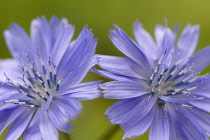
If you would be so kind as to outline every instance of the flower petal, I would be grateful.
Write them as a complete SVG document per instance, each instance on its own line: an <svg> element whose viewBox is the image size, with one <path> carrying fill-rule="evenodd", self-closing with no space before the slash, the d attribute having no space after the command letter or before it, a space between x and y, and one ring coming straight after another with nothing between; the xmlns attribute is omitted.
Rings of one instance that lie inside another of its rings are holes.
<svg viewBox="0 0 210 140"><path fill-rule="evenodd" d="M8 117L6 121L5 123L4 121L4 125L1 130L0 135L1 135L4 130L14 121L17 119L18 119L19 116L24 113L24 110L25 112L27 108L20 106L22 107L17 107L14 109L13 110L9 116Z"/></svg>
<svg viewBox="0 0 210 140"><path fill-rule="evenodd" d="M161 99L167 102L174 103L183 103L196 100L199 101L197 100L201 100L204 98L194 98L180 99L172 98L164 96L159 96L159 99Z"/></svg>
<svg viewBox="0 0 210 140"><path fill-rule="evenodd" d="M32 42L36 48L36 50L43 61L43 63L47 65L48 60L52 61L54 65L58 66L59 63L65 52L74 33L74 28L72 25L68 24L68 21L64 18L60 20L56 17L52 17L49 23L47 21L45 17L43 16L41 17L36 19L32 21L31 26L31 36Z"/></svg>
<svg viewBox="0 0 210 140"><path fill-rule="evenodd" d="M16 100L19 99L28 98L18 92L17 91L17 87L16 87L12 85L3 83L5 84L1 85L0 86L0 101Z"/></svg>
<svg viewBox="0 0 210 140"><path fill-rule="evenodd" d="M198 123L206 132L209 137L210 135L210 117L209 113L206 112L202 110L197 108L193 108L193 112L191 112L189 111L191 115L189 116L193 116L193 117Z"/></svg>
<svg viewBox="0 0 210 140"><path fill-rule="evenodd" d="M100 97L100 93L102 93L100 91L95 89L95 90L86 91L82 91L74 93L69 94L67 95L63 95L67 98L73 98L77 100L89 100L94 99Z"/></svg>
<svg viewBox="0 0 210 140"><path fill-rule="evenodd" d="M24 59L26 59L25 55L27 54L29 55L30 53L30 56L34 56L34 52L36 52L33 46L31 41L28 36L22 28L16 24L12 24L9 28L9 30L7 30L4 32L4 36L6 41L7 46L8 46L11 53L16 60L16 61L21 62L19 61L24 61ZM30 57L32 58L34 57Z"/></svg>
<svg viewBox="0 0 210 140"><path fill-rule="evenodd" d="M144 81L142 79L134 78L136 77L131 77L123 75L115 74L107 71L99 70L98 70L94 68L92 68L92 72L93 71L101 75L110 79L112 79L118 81L133 81L137 82Z"/></svg>
<svg viewBox="0 0 210 140"><path fill-rule="evenodd" d="M134 23L133 30L135 38L140 46L140 47L142 51L145 55L148 59L149 58L148 60L152 66L155 66L154 61L155 60L159 58L160 51L158 50L162 49L158 47L160 46L157 46L152 38L148 32L144 29L142 24L138 21L137 21Z"/></svg>
<svg viewBox="0 0 210 140"><path fill-rule="evenodd" d="M100 85L101 81L92 81L88 82L80 83L79 84L68 87L65 87L57 92L59 92L59 95L63 95L68 94L75 93L88 90L94 90L99 88L99 83ZM56 94L55 96L57 96Z"/></svg>
<svg viewBox="0 0 210 140"><path fill-rule="evenodd" d="M208 140L208 138L205 131L204 130L191 115L189 115L185 108L177 107L177 108L180 113L178 113L179 117L179 123L177 125L177 129L178 127L179 131L183 138L195 140L201 139L206 140Z"/></svg>
<svg viewBox="0 0 210 140"><path fill-rule="evenodd" d="M28 110L25 112L19 117L18 118L13 124L7 134L5 139L10 140L18 139L24 131L28 125L35 110L33 109L29 111Z"/></svg>
<svg viewBox="0 0 210 140"><path fill-rule="evenodd" d="M57 127L56 128L63 132L67 133L71 133L72 132L68 129L72 128L72 125L69 124L69 120L68 117L66 117L56 105L52 104L51 103L50 109L49 107L48 112L50 120L52 120L53 124Z"/></svg>
<svg viewBox="0 0 210 140"><path fill-rule="evenodd" d="M1 103L0 106L1 104L0 109L0 111L5 111L6 109L9 113L9 108L11 110L19 105L13 104L7 104Z"/></svg>
<svg viewBox="0 0 210 140"><path fill-rule="evenodd" d="M157 100L158 97L155 95L153 96L149 96L145 97L140 101L138 105L135 106L132 111L125 119L121 124L121 128L122 127L126 128L124 129L125 131L132 128L134 125L138 124L139 121L150 113L152 112L151 110L155 108L156 108L156 104Z"/></svg>
<svg viewBox="0 0 210 140"><path fill-rule="evenodd" d="M34 19L31 23L31 39L33 43L40 55L44 62L45 64L49 59L49 55L51 51L52 43L51 31L49 24L44 16L41 17L36 19Z"/></svg>
<svg viewBox="0 0 210 140"><path fill-rule="evenodd" d="M159 55L158 54L159 58L160 58L163 53L167 50L170 52L172 50L173 50L174 45L176 37L176 33L172 31L167 27L163 27L162 25L157 25L155 29L155 36L157 44L157 48L159 48L159 51L157 52Z"/></svg>
<svg viewBox="0 0 210 140"><path fill-rule="evenodd" d="M23 136L23 140L30 140L28 139L33 140L41 140L42 139L42 135L41 135L39 127L39 123L40 121L39 120L35 122L35 124L30 127L24 132Z"/></svg>
<svg viewBox="0 0 210 140"><path fill-rule="evenodd" d="M8 120L8 116L10 116L13 112L15 110L11 109L15 107L10 107L12 106L9 107L5 105L3 106L4 108L1 107L2 110L0 112L0 121L1 119L0 128L1 129L4 127ZM15 108L17 106L16 104Z"/></svg>
<svg viewBox="0 0 210 140"><path fill-rule="evenodd" d="M206 47L202 49L195 53L195 55L189 60L188 64L189 66L193 65L193 67L191 68L193 72L197 74L198 73L199 73L204 69L210 64L209 54L210 50L210 46Z"/></svg>
<svg viewBox="0 0 210 140"><path fill-rule="evenodd" d="M46 111L49 107L51 103L53 96L49 96L48 100L47 101L43 107L39 110L38 111L33 118L29 126L30 127L35 124L37 120L39 120L41 116L42 116L45 111L46 113Z"/></svg>
<svg viewBox="0 0 210 140"><path fill-rule="evenodd" d="M50 58L55 65L57 65L61 62L60 61L65 53L69 44L69 43L73 36L74 32L74 26L73 26L69 24L68 23L67 19L63 18L59 21L59 19L55 17L53 17L50 22L51 30L52 39L51 39L53 44L51 52L51 56L54 56Z"/></svg>
<svg viewBox="0 0 210 140"><path fill-rule="evenodd" d="M70 45L66 51L58 67L59 67L58 72L58 78L61 79L67 75L75 69L87 63L94 57L95 57L94 55L97 42L97 40L93 38L93 36L92 31L87 28L87 26L85 26L80 34L80 36L73 42Z"/></svg>
<svg viewBox="0 0 210 140"><path fill-rule="evenodd" d="M205 111L210 112L210 106L209 102L210 104L210 99L208 98L204 98L200 100L194 100L189 102L190 104Z"/></svg>
<svg viewBox="0 0 210 140"><path fill-rule="evenodd" d="M61 112L69 118L73 120L75 120L78 114L81 113L82 107L81 103L80 102L76 100L71 98L67 98L64 96L59 96L58 100L56 101L57 102L53 101L54 105L58 107Z"/></svg>
<svg viewBox="0 0 210 140"><path fill-rule="evenodd" d="M194 89L190 91L190 94L202 97L205 97L210 98L210 92L209 94L210 88L209 84L210 82L210 75L203 75L205 76L201 76L194 78L196 79L192 81L194 82L191 82L184 87L187 89Z"/></svg>
<svg viewBox="0 0 210 140"><path fill-rule="evenodd" d="M180 60L186 58L186 57L190 57L193 53L197 45L199 34L199 26L197 25L193 26L189 25L187 25L181 35L178 41L176 50L175 54L179 54L179 58Z"/></svg>
<svg viewBox="0 0 210 140"><path fill-rule="evenodd" d="M116 102L111 106L107 109L105 113L108 118L112 124L119 124L123 122L132 111L139 103L144 98L146 97L135 97L137 98L133 98L123 99L119 100Z"/></svg>
<svg viewBox="0 0 210 140"><path fill-rule="evenodd" d="M57 140L58 138L58 133L54 125L53 123L52 125L52 120L50 120L50 119L47 112L44 112L42 118L41 116L39 126L42 137L42 139L51 140Z"/></svg>
<svg viewBox="0 0 210 140"><path fill-rule="evenodd" d="M56 95L59 96L63 95L63 97L69 98L73 98L77 100L87 100L94 99L100 97L100 96L101 91L97 89L99 88L99 83L102 81L90 81L92 82L79 83L81 84L74 85L69 88L65 89L62 89L60 92L59 90L60 94Z"/></svg>
<svg viewBox="0 0 210 140"><path fill-rule="evenodd" d="M134 60L135 62L139 63L140 66L146 71L147 71L150 75L152 71L151 67L152 68L147 59L145 55L140 49L138 45L132 40L131 39L126 33L117 26L115 26L115 29L117 30L110 30L111 35L110 37L112 41L119 50L127 56Z"/></svg>
<svg viewBox="0 0 210 140"><path fill-rule="evenodd" d="M148 93L149 92L149 88L145 85L140 84L135 82L123 81L111 81L113 82L108 82L100 85L102 86L100 86L103 90L104 88L104 98L115 99L120 99L131 98L141 96Z"/></svg>
<svg viewBox="0 0 210 140"><path fill-rule="evenodd" d="M147 130L150 126L154 119L156 110L156 107L154 107L149 113L133 125L133 126L128 129L128 128L123 129L123 130L125 133L122 139L128 139L140 136L141 135L147 131Z"/></svg>
<svg viewBox="0 0 210 140"><path fill-rule="evenodd" d="M72 86L80 83L84 78L91 68L98 63L98 61L96 57L93 57L89 59L89 61L82 65L76 68L72 71L65 77L64 78L61 83L60 86L61 89L66 86L70 86L70 85Z"/></svg>
<svg viewBox="0 0 210 140"><path fill-rule="evenodd" d="M157 43L157 47L161 47L161 46L163 39L165 31L165 27L164 27L161 25L156 25L155 30L155 38Z"/></svg>
<svg viewBox="0 0 210 140"><path fill-rule="evenodd" d="M104 55L98 55L99 61L99 66L104 69L108 71L116 74L123 75L127 76L132 77L143 79L148 79L150 78L148 73L142 69L139 65L139 64L134 61L127 58L121 57L110 56Z"/></svg>
<svg viewBox="0 0 210 140"><path fill-rule="evenodd" d="M150 127L149 135L149 139L152 140L156 140L157 138L161 140L169 140L170 131L169 130L169 122L167 114L164 108L166 106L158 106L157 109L156 113L155 118Z"/></svg>

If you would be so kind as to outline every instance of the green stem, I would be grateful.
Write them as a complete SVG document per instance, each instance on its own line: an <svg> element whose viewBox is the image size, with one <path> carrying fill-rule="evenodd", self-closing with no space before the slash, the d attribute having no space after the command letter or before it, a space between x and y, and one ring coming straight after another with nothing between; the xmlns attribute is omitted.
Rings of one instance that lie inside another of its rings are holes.
<svg viewBox="0 0 210 140"><path fill-rule="evenodd" d="M111 140L112 137L116 134L119 129L119 127L120 126L116 125L111 128L109 128L109 129L105 134L101 136L98 140Z"/></svg>

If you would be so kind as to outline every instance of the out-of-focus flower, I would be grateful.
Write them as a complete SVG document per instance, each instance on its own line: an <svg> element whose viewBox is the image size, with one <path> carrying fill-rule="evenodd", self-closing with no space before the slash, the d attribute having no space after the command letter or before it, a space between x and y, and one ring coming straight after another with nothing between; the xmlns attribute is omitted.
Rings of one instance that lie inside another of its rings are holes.
<svg viewBox="0 0 210 140"><path fill-rule="evenodd" d="M30 140L47 139L54 140L58 139L58 134L57 129L70 134L72 126L69 124L69 120L74 120L81 111L82 106L79 101L93 99L100 96L100 92L98 89L98 85L100 81L94 81L81 83L81 82L87 73L97 62L97 58L95 52L97 41L93 36L92 32L85 26L77 39L70 43L71 40L74 33L74 27L68 23L68 21L64 18L60 20L56 17L51 18L49 22L43 16L32 21L31 28L31 38L28 37L24 30L16 24L12 24L4 34L9 49L15 60L11 59L1 60L0 65L0 79L3 84L0 88L0 122L1 134L10 124L11 126L7 134L6 139L11 140L17 139L22 135L24 139Z"/></svg>
<svg viewBox="0 0 210 140"><path fill-rule="evenodd" d="M173 31L166 27L159 25L155 28L155 43L149 34L138 21L134 25L134 33L137 43L136 43L129 37L117 26L115 26L115 30L111 30L110 38L116 47L129 58L101 55L99 57L99 66L106 71L100 70L94 70L98 73L115 81L108 82L101 85L101 88L104 89L104 98L113 99L120 99L109 108L106 113L112 124L119 124L123 129L124 134L123 139L138 137L143 134L149 129L149 140L165 140L188 139L192 140L207 139L210 134L210 116L206 111L210 112L210 86L208 85L210 81L210 76L201 76L197 75L210 63L209 53L210 55L210 47L207 47L193 54L197 44L199 32L199 26L187 25L178 40L177 37L178 25Z"/></svg>

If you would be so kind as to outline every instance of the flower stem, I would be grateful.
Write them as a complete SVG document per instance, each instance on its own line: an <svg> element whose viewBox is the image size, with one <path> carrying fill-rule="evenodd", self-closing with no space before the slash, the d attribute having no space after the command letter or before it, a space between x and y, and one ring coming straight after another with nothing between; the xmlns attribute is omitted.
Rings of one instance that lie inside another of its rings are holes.
<svg viewBox="0 0 210 140"><path fill-rule="evenodd" d="M109 128L109 130L103 135L98 139L100 140L111 140L112 137L116 134L119 129L119 127L120 126L116 125L111 128Z"/></svg>

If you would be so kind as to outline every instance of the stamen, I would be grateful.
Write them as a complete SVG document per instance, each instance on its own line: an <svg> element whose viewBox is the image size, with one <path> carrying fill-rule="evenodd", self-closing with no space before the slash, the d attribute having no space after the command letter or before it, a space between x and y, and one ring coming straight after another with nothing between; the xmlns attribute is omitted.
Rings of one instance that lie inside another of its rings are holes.
<svg viewBox="0 0 210 140"><path fill-rule="evenodd" d="M43 72L45 73L46 70L45 69L44 63L42 59L42 58L38 52L37 50L37 54L39 58L40 62L41 63Z"/></svg>
<svg viewBox="0 0 210 140"><path fill-rule="evenodd" d="M56 91L58 91L60 83L61 83L63 79L59 80L56 87Z"/></svg>
<svg viewBox="0 0 210 140"><path fill-rule="evenodd" d="M179 73L179 75L185 74L189 71L191 71L191 70L194 65L193 63L191 66L187 66L186 68Z"/></svg>
<svg viewBox="0 0 210 140"><path fill-rule="evenodd" d="M28 92L28 89L22 85L19 84L18 88L26 92Z"/></svg>
<svg viewBox="0 0 210 140"><path fill-rule="evenodd" d="M4 74L6 78L6 83L8 83L17 87L20 85L18 84L13 81L8 77L7 77L5 73Z"/></svg>
<svg viewBox="0 0 210 140"><path fill-rule="evenodd" d="M49 88L51 88L49 77L46 75L45 75L47 82Z"/></svg>
<svg viewBox="0 0 210 140"><path fill-rule="evenodd" d="M181 85L185 85L189 83L185 82L182 81L178 83L173 85L172 87L180 86Z"/></svg>
<svg viewBox="0 0 210 140"><path fill-rule="evenodd" d="M158 89L157 91L151 92L151 96L153 96L159 92L161 90Z"/></svg>
<svg viewBox="0 0 210 140"><path fill-rule="evenodd" d="M24 73L22 81L23 80L24 82L24 76L25 74L27 78L31 84L34 84L33 80L32 80L30 75L28 71L24 69L26 68L24 66L22 67L20 65L21 70L22 69L23 73Z"/></svg>
<svg viewBox="0 0 210 140"><path fill-rule="evenodd" d="M194 74L192 74L180 82L174 85L173 86L173 87L183 85L185 85L192 82L193 81L188 81L190 78L194 76ZM194 80L196 80L195 78Z"/></svg>
<svg viewBox="0 0 210 140"><path fill-rule="evenodd" d="M171 68L169 72L170 74L165 81L166 83L169 79L174 80L174 78L172 79L171 79L174 74L179 70L179 65L184 61L190 58L187 58L180 60ZM177 78L181 76L179 76L175 78L176 79Z"/></svg>
<svg viewBox="0 0 210 140"><path fill-rule="evenodd" d="M40 91L39 93L36 89L29 85L27 85L30 90L34 93L36 94L42 99L46 101L48 100L41 94L40 95ZM34 86L35 86L35 85L34 84Z"/></svg>
<svg viewBox="0 0 210 140"><path fill-rule="evenodd" d="M31 60L27 54L27 59L30 69L34 68L34 64Z"/></svg>
<svg viewBox="0 0 210 140"><path fill-rule="evenodd" d="M194 107L186 104L179 104L183 107L186 107L192 109Z"/></svg>
<svg viewBox="0 0 210 140"><path fill-rule="evenodd" d="M52 76L53 78L52 74L52 70L50 66L50 81L54 80L53 79Z"/></svg>
<svg viewBox="0 0 210 140"><path fill-rule="evenodd" d="M42 88L44 89L46 94L49 96L50 96L50 94L47 89L43 86Z"/></svg>
<svg viewBox="0 0 210 140"><path fill-rule="evenodd" d="M196 87L192 87L188 89L186 89L187 91L191 91L196 89L200 87L197 86Z"/></svg>
<svg viewBox="0 0 210 140"><path fill-rule="evenodd" d="M188 72L189 70L187 66L186 69L185 67L182 71L181 69L181 72L178 73L178 75L182 75Z"/></svg>
<svg viewBox="0 0 210 140"><path fill-rule="evenodd" d="M185 91L185 88L179 88L181 89L168 90L165 92L169 93L163 96L172 96L180 94L189 94L189 92Z"/></svg>
<svg viewBox="0 0 210 140"><path fill-rule="evenodd" d="M159 69L162 64L162 59L163 59L165 55L167 50L166 50L159 60L157 65L154 70L154 72L150 78L150 84L152 84L152 82L155 77L159 71Z"/></svg>
<svg viewBox="0 0 210 140"><path fill-rule="evenodd" d="M23 92L18 89L19 92L24 95L29 97L30 98L37 99L35 97L27 93Z"/></svg>
<svg viewBox="0 0 210 140"><path fill-rule="evenodd" d="M54 68L54 81L53 81L55 85L57 78L57 68Z"/></svg>
<svg viewBox="0 0 210 140"><path fill-rule="evenodd" d="M172 96L180 94L182 94L182 92L177 92L176 91L163 95L166 96Z"/></svg>
<svg viewBox="0 0 210 140"><path fill-rule="evenodd" d="M182 87L181 89L169 90L167 90L167 93L175 92L179 92L183 90Z"/></svg>
<svg viewBox="0 0 210 140"><path fill-rule="evenodd" d="M161 84L165 74L168 70L170 67L172 63L174 58L173 57L173 53L171 52L172 57L169 63L166 67L164 67L160 74L160 75L157 81L158 81L158 84Z"/></svg>
<svg viewBox="0 0 210 140"><path fill-rule="evenodd" d="M183 82L185 82L189 80L193 75L194 77L194 74L191 74L191 75L184 79Z"/></svg>
<svg viewBox="0 0 210 140"><path fill-rule="evenodd" d="M37 90L36 93L38 96L46 101L48 100L39 92Z"/></svg>
<svg viewBox="0 0 210 140"><path fill-rule="evenodd" d="M40 105L31 104L31 103L25 101L15 100L12 100L8 101L3 101L3 103L10 103L20 105L24 105L28 107L33 107L31 108L36 107L40 107Z"/></svg>
<svg viewBox="0 0 210 140"><path fill-rule="evenodd" d="M197 80L198 78L199 77L195 77L194 79L188 81L188 83L191 83Z"/></svg>
<svg viewBox="0 0 210 140"><path fill-rule="evenodd" d="M181 92L185 95L188 94L189 96L190 92L186 91L183 91Z"/></svg>
<svg viewBox="0 0 210 140"><path fill-rule="evenodd" d="M35 78L39 79L43 81L43 80L40 73L36 71L36 69L35 68L31 68L32 71L35 77Z"/></svg>
<svg viewBox="0 0 210 140"><path fill-rule="evenodd" d="M41 57L39 57L41 65L42 65L43 73L41 69L41 73L34 67L34 63L27 54L27 65L19 66L22 70L23 74L22 77L16 77L23 81L23 85L22 83L20 84L13 81L8 77L7 77L5 73L6 81L6 82L13 85L17 87L19 93L28 97L30 98L32 98L28 101L24 101L16 100L5 101L4 103L11 103L19 105L24 105L30 107L40 107L42 104L43 106L43 101L47 102L48 98L49 95L50 97L50 93L51 91L53 95L55 91L59 90L60 85L63 79L62 79L57 82L57 68L50 60L48 61L49 65L47 69L45 67L43 61ZM31 102L39 104L41 105L32 104L29 102L31 99L35 100Z"/></svg>
<svg viewBox="0 0 210 140"><path fill-rule="evenodd" d="M48 65L49 64L50 78L51 81L53 81L53 77L52 68L52 65L54 70L55 70L55 66L52 61L51 62L49 57ZM55 73L55 72L54 71L54 73Z"/></svg>

